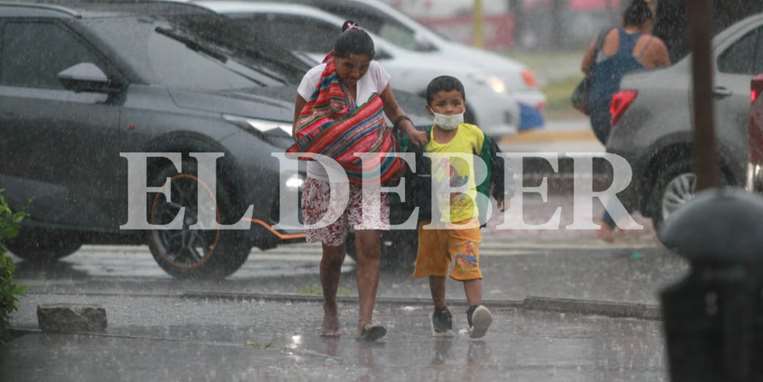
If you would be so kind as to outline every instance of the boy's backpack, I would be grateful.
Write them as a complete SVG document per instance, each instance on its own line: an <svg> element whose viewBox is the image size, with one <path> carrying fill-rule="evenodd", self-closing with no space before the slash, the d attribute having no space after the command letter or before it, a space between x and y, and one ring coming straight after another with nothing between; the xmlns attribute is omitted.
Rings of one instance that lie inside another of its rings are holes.
<svg viewBox="0 0 763 382"><path fill-rule="evenodd" d="M504 201L505 197L505 162L504 158L497 156L501 151L495 140L486 135L482 146L482 153L476 154L484 161L487 166L488 173L486 178L481 184L477 185L477 191L490 198L491 197L500 203ZM491 207L490 205L478 205L480 222L486 222L488 212ZM481 223L481 226L486 225Z"/></svg>

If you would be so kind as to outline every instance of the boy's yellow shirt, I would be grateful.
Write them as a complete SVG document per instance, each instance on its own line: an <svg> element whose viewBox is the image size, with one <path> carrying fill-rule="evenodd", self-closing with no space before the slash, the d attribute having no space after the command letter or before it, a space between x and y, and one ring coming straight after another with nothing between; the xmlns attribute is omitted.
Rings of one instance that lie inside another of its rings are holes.
<svg viewBox="0 0 763 382"><path fill-rule="evenodd" d="M449 161L445 158L432 158L432 185L434 194L443 194L435 189L438 185L445 186L443 180L450 174L450 187L460 187L467 184L466 192L456 192L450 193L450 198L445 200L438 200L435 206L440 210L441 222L446 223L445 217L450 203L450 223L457 223L470 220L479 217L475 202L477 192L474 177L474 156L481 152L485 137L480 128L475 125L463 123L458 126L456 134L448 143L442 144L434 141L434 126L430 133L429 142L424 146L424 151L428 153L454 153L467 154L463 157L454 157Z"/></svg>

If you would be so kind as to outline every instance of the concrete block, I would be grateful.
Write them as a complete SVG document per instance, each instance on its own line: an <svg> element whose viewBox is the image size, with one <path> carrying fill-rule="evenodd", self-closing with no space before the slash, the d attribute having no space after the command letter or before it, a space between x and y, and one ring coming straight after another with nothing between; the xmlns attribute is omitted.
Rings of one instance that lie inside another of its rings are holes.
<svg viewBox="0 0 763 382"><path fill-rule="evenodd" d="M70 333L83 332L104 331L107 326L107 319L105 309L97 305L59 304L47 304L37 306L38 322L40 329L46 332Z"/></svg>

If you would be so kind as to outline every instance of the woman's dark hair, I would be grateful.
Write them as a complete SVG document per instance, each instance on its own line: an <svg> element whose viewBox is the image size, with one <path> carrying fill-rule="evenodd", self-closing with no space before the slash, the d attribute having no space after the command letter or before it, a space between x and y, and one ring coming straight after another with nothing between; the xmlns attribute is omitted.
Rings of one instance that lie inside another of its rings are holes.
<svg viewBox="0 0 763 382"><path fill-rule="evenodd" d="M624 26L641 26L645 23L653 18L653 14L651 9L645 0L633 0L629 6L626 9L623 16Z"/></svg>
<svg viewBox="0 0 763 382"><path fill-rule="evenodd" d="M435 78L431 80L427 87L426 92L427 105L431 105L433 99L435 94L442 91L449 91L456 90L461 93L461 94L465 102L466 99L464 85L456 78L451 76L444 75Z"/></svg>
<svg viewBox="0 0 763 382"><path fill-rule="evenodd" d="M341 35L336 39L334 47L334 55L338 57L347 57L351 54L365 54L371 59L373 59L375 55L375 50L373 40L367 32L360 28L358 24L350 20L344 22Z"/></svg>

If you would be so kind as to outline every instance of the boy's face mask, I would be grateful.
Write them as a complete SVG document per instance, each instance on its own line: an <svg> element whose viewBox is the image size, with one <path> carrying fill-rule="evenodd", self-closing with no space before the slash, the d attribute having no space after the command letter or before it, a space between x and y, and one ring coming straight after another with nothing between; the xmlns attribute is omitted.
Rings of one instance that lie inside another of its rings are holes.
<svg viewBox="0 0 763 382"><path fill-rule="evenodd" d="M433 123L439 127L444 130L449 131L455 130L458 126L464 122L464 113L446 115L446 114L433 113L434 116Z"/></svg>

